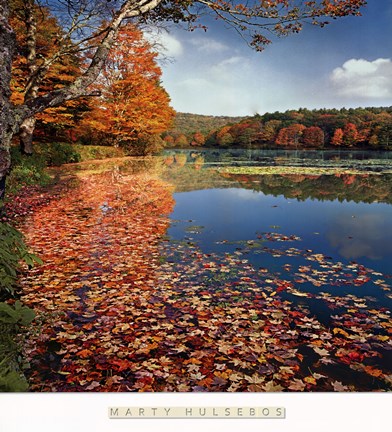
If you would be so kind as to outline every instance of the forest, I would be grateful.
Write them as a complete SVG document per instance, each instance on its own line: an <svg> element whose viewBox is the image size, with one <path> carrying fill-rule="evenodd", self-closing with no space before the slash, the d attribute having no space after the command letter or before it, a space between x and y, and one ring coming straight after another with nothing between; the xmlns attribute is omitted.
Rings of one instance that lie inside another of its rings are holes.
<svg viewBox="0 0 392 432"><path fill-rule="evenodd" d="M33 153L32 143L58 143L87 145L98 144L124 149L127 154L138 155L153 154L164 148L204 147L283 148L307 149L330 148L368 148L378 150L389 149L392 136L392 107L310 110L303 108L283 112L267 113L246 117L211 116L175 112L170 103L170 98L161 83L162 72L157 47L147 40L141 29L129 22L121 28L118 36L98 77L89 89L89 93L100 97L83 96L67 101L57 107L51 107L25 120L20 127L20 134L13 137L14 147L20 143L22 153ZM48 7L29 2L29 8L24 7L22 1L11 2L10 21L16 32L18 51L12 64L12 77L10 83L11 96L10 100L17 108L52 91L68 85L83 75L87 62L91 60L94 50L102 40L101 36L89 37L82 42L73 41L57 16ZM31 13L35 20L28 19Z"/></svg>
<svg viewBox="0 0 392 432"><path fill-rule="evenodd" d="M217 125L209 130L204 129L190 130L188 124L194 124L198 116L181 114L182 122L174 129L164 133L164 137L167 147L177 147L200 146L224 148L234 147L250 148L315 149L331 148L389 150L392 144L392 107L369 107L365 108L353 108L309 110L305 108L283 112L267 113L237 120L233 118L224 125Z"/></svg>

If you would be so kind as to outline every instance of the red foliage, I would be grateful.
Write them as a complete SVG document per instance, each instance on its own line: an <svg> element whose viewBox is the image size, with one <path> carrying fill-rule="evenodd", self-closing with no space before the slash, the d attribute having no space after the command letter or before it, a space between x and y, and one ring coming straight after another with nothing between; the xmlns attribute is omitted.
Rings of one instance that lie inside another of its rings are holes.
<svg viewBox="0 0 392 432"><path fill-rule="evenodd" d="M314 148L315 147L322 147L324 144L324 133L321 128L315 126L311 126L303 130L303 133L302 140L305 146Z"/></svg>
<svg viewBox="0 0 392 432"><path fill-rule="evenodd" d="M275 141L277 145L292 147L296 146L300 143L303 131L307 128L303 125L297 123L285 128L281 128Z"/></svg>

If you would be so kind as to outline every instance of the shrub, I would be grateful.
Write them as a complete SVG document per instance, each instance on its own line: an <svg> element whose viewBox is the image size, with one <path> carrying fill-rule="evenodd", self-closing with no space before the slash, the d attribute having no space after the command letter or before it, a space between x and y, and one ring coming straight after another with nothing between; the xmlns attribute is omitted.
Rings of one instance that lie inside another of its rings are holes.
<svg viewBox="0 0 392 432"><path fill-rule="evenodd" d="M45 171L46 166L58 166L67 163L79 162L82 158L73 145L65 143L46 143L44 144L39 144L35 146L35 152L31 155L23 155L20 151L19 147L12 147L11 151L12 169L9 177L7 183L8 194L16 194L21 187L25 185L38 185L45 186L51 182L51 177Z"/></svg>
<svg viewBox="0 0 392 432"><path fill-rule="evenodd" d="M28 383L22 371L26 366L22 353L22 345L20 336L23 328L31 323L35 316L34 311L31 309L22 305L20 301L16 301L12 306L3 302L0 303L0 391L12 391L19 392L28 390ZM22 261L31 267L36 263L42 263L41 260L29 252L24 242L23 235L17 230L7 223L0 222L0 299L4 300L14 295L16 287L18 274Z"/></svg>
<svg viewBox="0 0 392 432"><path fill-rule="evenodd" d="M24 242L22 234L6 222L0 222L0 299L3 299L8 296L14 294L19 269L21 265L21 261L24 261L27 265L32 266L36 263L42 263L42 261L37 257L29 252Z"/></svg>
<svg viewBox="0 0 392 432"><path fill-rule="evenodd" d="M63 164L70 163L78 162L82 159L80 155L73 145L66 143L46 143L44 144L40 144L36 146L36 150L37 154L43 157L47 166L59 166Z"/></svg>
<svg viewBox="0 0 392 432"><path fill-rule="evenodd" d="M24 306L17 300L13 306L6 303L0 303L0 392L20 392L28 390L28 383L23 373L23 369L25 369L27 365L23 359L20 335L23 328L31 323L35 316L34 312L29 308Z"/></svg>
<svg viewBox="0 0 392 432"><path fill-rule="evenodd" d="M141 136L138 140L134 142L128 143L124 146L124 150L127 155L134 156L145 156L157 153L164 148L164 142L159 135L147 135Z"/></svg>
<svg viewBox="0 0 392 432"><path fill-rule="evenodd" d="M46 166L46 162L45 157L41 154L36 153L30 156L23 156L18 147L11 147L11 153L12 167L11 172L7 180L7 195L17 194L20 188L25 185L41 185L43 186L51 182L51 178L44 170Z"/></svg>

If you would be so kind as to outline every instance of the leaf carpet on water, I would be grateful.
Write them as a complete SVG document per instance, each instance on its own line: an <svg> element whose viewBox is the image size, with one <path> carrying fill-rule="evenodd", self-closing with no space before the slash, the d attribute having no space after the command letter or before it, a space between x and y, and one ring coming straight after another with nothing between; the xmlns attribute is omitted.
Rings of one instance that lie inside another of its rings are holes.
<svg viewBox="0 0 392 432"><path fill-rule="evenodd" d="M239 249L233 254L205 254L194 242L176 243L163 238L170 223L168 217L174 205L169 186L151 177L135 175L115 179L109 172L83 178L75 189L39 208L26 222L24 229L30 245L44 261L43 265L27 273L22 280L24 303L35 309L39 316L27 348L31 368L29 374L32 391L365 391L390 389L392 378L381 358L390 352L392 324L389 311L372 305L372 301L352 295L329 294L327 286L360 286L372 282L389 294L390 288L385 279L356 264L335 263L322 255L292 247L293 243L301 240L293 234L285 236L275 233L256 233L257 241L261 239L259 252L292 261L282 264L282 274L271 273L267 268L255 269L246 258L246 250ZM332 311L330 324L322 323L302 304L293 301L300 299L322 302ZM306 259L308 265L293 265L292 260L299 256ZM304 288L310 285L317 288L316 294Z"/></svg>

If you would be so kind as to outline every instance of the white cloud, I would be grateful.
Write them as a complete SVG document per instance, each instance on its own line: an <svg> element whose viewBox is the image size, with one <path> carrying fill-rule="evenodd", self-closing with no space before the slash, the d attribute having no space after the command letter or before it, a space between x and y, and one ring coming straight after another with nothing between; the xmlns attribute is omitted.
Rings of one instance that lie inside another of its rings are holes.
<svg viewBox="0 0 392 432"><path fill-rule="evenodd" d="M341 96L368 98L385 98L392 97L392 59L380 58L374 61L370 61L363 59L351 59L345 62L342 66L333 70L330 76L330 79L338 91Z"/></svg>
<svg viewBox="0 0 392 432"><path fill-rule="evenodd" d="M261 201L265 196L263 193L250 190L243 189L237 188L239 189L228 189L227 193L231 195L234 195L235 197L245 201Z"/></svg>
<svg viewBox="0 0 392 432"><path fill-rule="evenodd" d="M147 40L154 45L156 50L161 53L165 56L171 58L176 58L180 57L183 53L184 49L182 44L177 38L170 34L165 31L161 31L152 29L144 33Z"/></svg>
<svg viewBox="0 0 392 432"><path fill-rule="evenodd" d="M178 74L172 77L170 81L166 81L166 88L171 96L173 104L178 111L191 111L187 107L191 101L193 107L191 112L219 115L234 115L235 112L239 115L245 115L254 113L260 110L260 88L254 81L251 85L251 91L249 88L250 78L253 74L248 61L244 58L240 56L231 56L216 62L211 59L209 63L195 65L193 69L185 74Z"/></svg>
<svg viewBox="0 0 392 432"><path fill-rule="evenodd" d="M249 72L248 68L249 64L246 58L239 56L233 56L222 60L218 63L211 65L208 73L211 79L213 79L218 82L222 82L225 80L233 82L234 81L240 83L246 73L247 74Z"/></svg>
<svg viewBox="0 0 392 432"><path fill-rule="evenodd" d="M232 56L219 62L215 67L220 69L223 68L234 66L240 64L246 60L245 58L238 56Z"/></svg>
<svg viewBox="0 0 392 432"><path fill-rule="evenodd" d="M226 51L229 47L226 45L216 40L209 38L205 38L198 37L194 38L189 41L191 45L195 47L199 54L200 53L206 55L210 54L214 54Z"/></svg>

